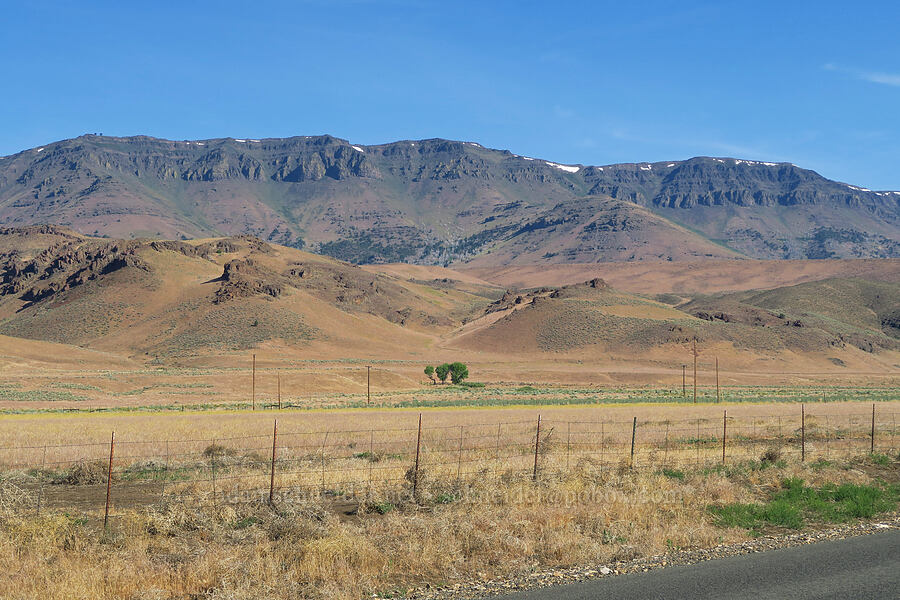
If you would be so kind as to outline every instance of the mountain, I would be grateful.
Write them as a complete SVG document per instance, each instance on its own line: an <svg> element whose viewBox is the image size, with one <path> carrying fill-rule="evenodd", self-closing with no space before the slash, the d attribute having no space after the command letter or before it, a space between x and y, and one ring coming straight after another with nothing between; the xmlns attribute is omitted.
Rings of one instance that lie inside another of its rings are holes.
<svg viewBox="0 0 900 600"><path fill-rule="evenodd" d="M0 225L64 224L82 233L118 237L190 238L250 234L274 243L303 248L356 263L405 262L442 265L467 263L480 267L521 264L725 258L867 258L900 257L900 192L876 192L832 181L791 164L716 158L590 167L563 165L464 142L433 139L362 147L330 136L251 140L229 138L195 141L169 141L142 136L125 138L87 135L0 158Z"/></svg>

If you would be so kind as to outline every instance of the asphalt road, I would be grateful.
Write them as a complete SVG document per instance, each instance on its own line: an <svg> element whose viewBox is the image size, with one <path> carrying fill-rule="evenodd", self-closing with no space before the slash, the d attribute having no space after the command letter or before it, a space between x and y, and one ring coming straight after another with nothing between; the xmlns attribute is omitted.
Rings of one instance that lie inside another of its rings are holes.
<svg viewBox="0 0 900 600"><path fill-rule="evenodd" d="M900 599L900 530L891 530L882 533L719 559L688 566L671 567L648 572L609 577L573 584L499 596L501 600L707 599L761 600L774 599L806 600L811 599Z"/></svg>

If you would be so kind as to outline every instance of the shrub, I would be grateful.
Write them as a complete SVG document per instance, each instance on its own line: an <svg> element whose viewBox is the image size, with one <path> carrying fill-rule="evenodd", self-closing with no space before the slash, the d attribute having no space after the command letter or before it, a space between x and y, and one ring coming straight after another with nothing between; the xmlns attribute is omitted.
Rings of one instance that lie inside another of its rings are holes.
<svg viewBox="0 0 900 600"><path fill-rule="evenodd" d="M64 477L58 480L59 483L74 485L93 485L106 483L108 466L102 461L78 461L69 471Z"/></svg>
<svg viewBox="0 0 900 600"><path fill-rule="evenodd" d="M768 448L764 453L760 459L761 462L766 463L777 463L781 458L781 453L780 449L776 448Z"/></svg>

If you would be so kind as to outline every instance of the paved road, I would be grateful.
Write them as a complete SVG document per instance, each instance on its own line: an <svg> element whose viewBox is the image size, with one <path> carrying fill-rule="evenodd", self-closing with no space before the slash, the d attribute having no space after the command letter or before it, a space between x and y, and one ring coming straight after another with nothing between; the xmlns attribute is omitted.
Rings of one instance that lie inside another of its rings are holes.
<svg viewBox="0 0 900 600"><path fill-rule="evenodd" d="M808 600L813 599L900 599L900 531L893 530L876 534L720 559L689 566L672 567L644 573L632 574L502 596L498 599L506 600L701 599L765 600L772 599Z"/></svg>

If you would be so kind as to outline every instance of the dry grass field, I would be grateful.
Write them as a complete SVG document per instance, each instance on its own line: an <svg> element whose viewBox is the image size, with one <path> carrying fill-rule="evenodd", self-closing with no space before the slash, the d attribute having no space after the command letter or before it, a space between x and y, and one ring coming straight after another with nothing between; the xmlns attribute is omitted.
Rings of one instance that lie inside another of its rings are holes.
<svg viewBox="0 0 900 600"><path fill-rule="evenodd" d="M799 486L824 494L838 485L847 493L876 494L876 503L837 504L831 521L873 516L896 507L900 401L877 402L875 453L870 455L871 404L844 402L806 405L802 423L798 403L694 405L640 403L573 406L215 412L24 414L3 416L0 491L0 569L17 577L0 578L0 598L221 598L298 597L325 598L400 597L412 588L486 579L576 565L596 565L744 539L758 531L732 517L745 506L767 506L774 494L789 495ZM759 517L766 532L789 531L820 518L800 510ZM109 433L116 431L110 526L102 528ZM727 443L724 463L721 442L725 423ZM272 441L278 450L272 476ZM632 428L637 442L631 455Z"/></svg>

